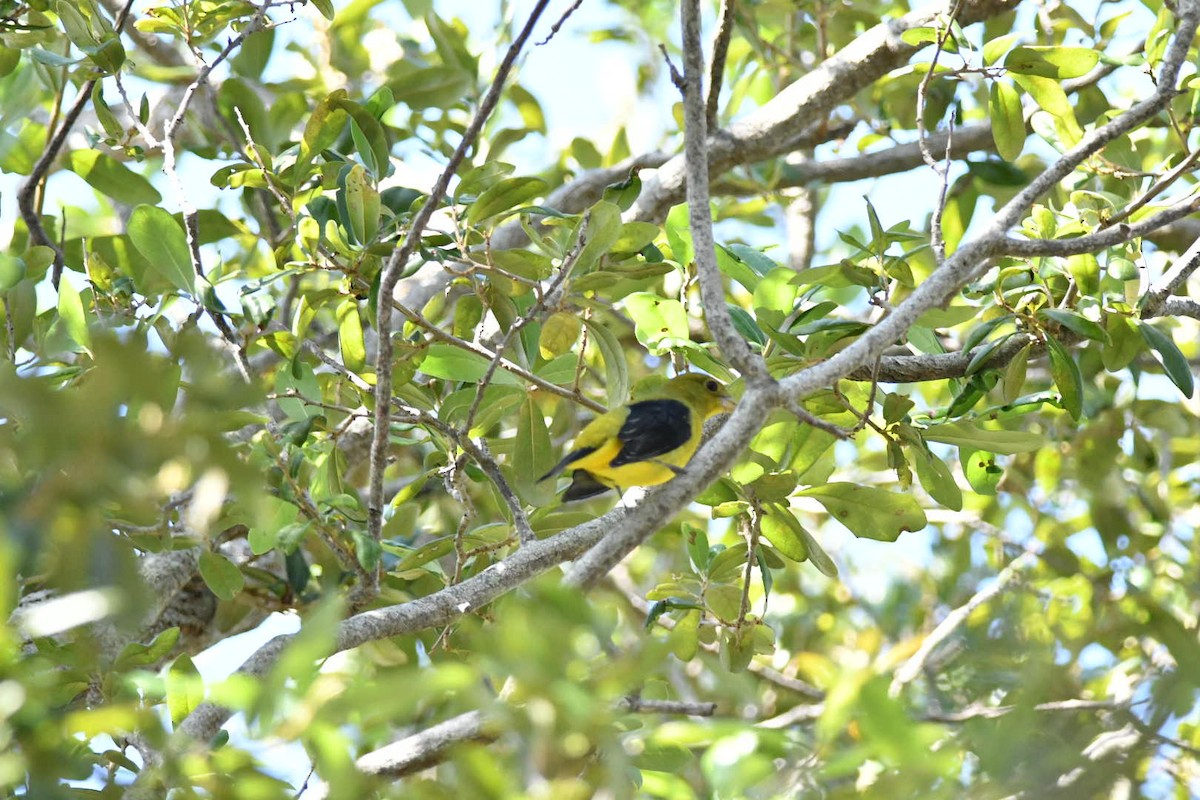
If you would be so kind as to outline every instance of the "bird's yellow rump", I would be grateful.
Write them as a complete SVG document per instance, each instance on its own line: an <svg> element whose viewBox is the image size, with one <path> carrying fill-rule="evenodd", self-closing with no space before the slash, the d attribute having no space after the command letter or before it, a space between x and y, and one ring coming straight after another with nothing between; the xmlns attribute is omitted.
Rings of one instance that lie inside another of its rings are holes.
<svg viewBox="0 0 1200 800"><path fill-rule="evenodd" d="M569 453L552 469L538 480L543 480L573 469L572 483L561 496L564 501L582 500L612 489L662 484L673 478L691 458L700 443L705 419L733 409L733 401L722 383L706 375L686 374L667 381L643 399L603 414L592 421L577 436Z"/></svg>

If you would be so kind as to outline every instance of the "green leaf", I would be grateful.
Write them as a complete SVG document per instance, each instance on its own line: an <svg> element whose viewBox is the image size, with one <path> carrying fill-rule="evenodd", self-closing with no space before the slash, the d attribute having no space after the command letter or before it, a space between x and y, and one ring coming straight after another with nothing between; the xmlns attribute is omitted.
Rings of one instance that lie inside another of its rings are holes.
<svg viewBox="0 0 1200 800"><path fill-rule="evenodd" d="M167 672L164 683L167 706L172 723L176 726L204 701L204 683L201 675L190 657L185 654L178 657Z"/></svg>
<svg viewBox="0 0 1200 800"><path fill-rule="evenodd" d="M244 585L244 578L240 569L225 557L211 550L205 550L201 555L199 561L199 572L206 585L210 588L217 597L226 601L230 601L240 592Z"/></svg>
<svg viewBox="0 0 1200 800"><path fill-rule="evenodd" d="M753 306L757 317L762 323L775 329L781 329L788 315L794 310L799 289L795 281L796 271L785 268L775 268L760 280L753 291Z"/></svg>
<svg viewBox="0 0 1200 800"><path fill-rule="evenodd" d="M318 103L306 122L301 139L300 152L294 172L294 182L303 182L310 174L309 166L319 153L333 145L344 127L348 118L347 112L337 106L337 101L345 97L346 93L345 89L339 89Z"/></svg>
<svg viewBox="0 0 1200 800"><path fill-rule="evenodd" d="M676 623L668 636L672 654L681 661L690 661L697 653L699 644L698 635L699 625L703 615L702 611L697 609L687 611ZM683 753L690 755L687 751L681 749Z"/></svg>
<svg viewBox="0 0 1200 800"><path fill-rule="evenodd" d="M596 323L593 319L585 318L584 322L589 334L589 339L600 353L605 368L605 387L607 395L607 405L611 408L616 408L625 402L629 393L629 375L623 348L610 327Z"/></svg>
<svg viewBox="0 0 1200 800"><path fill-rule="evenodd" d="M687 551L694 571L702 575L707 568L711 554L709 542L705 528L690 524L686 521L681 523L681 530L686 541Z"/></svg>
<svg viewBox="0 0 1200 800"><path fill-rule="evenodd" d="M1095 67L1100 59L1100 51L1090 48L1054 46L1019 46L1010 51L1004 59L1003 66L1013 72L1058 80L1082 77Z"/></svg>
<svg viewBox="0 0 1200 800"><path fill-rule="evenodd" d="M797 525L801 537L808 551L810 562L824 575L831 578L836 578L838 574L838 569L836 564L823 549L807 529Z"/></svg>
<svg viewBox="0 0 1200 800"><path fill-rule="evenodd" d="M939 37L938 29L928 26L914 27L906 29L901 35L901 40L910 45L919 46L936 43Z"/></svg>
<svg viewBox="0 0 1200 800"><path fill-rule="evenodd" d="M761 276L765 276L772 271L782 266L760 250L745 244L730 244L728 249L731 253Z"/></svg>
<svg viewBox="0 0 1200 800"><path fill-rule="evenodd" d="M977 494L992 496L997 495L997 488L1003 476L1003 469L996 463L995 454L982 450L964 449L960 451L960 456L964 474L968 483Z"/></svg>
<svg viewBox="0 0 1200 800"><path fill-rule="evenodd" d="M725 246L717 244L715 250L718 267L723 274L736 281L748 291L754 291L760 279L759 275L748 265Z"/></svg>
<svg viewBox="0 0 1200 800"><path fill-rule="evenodd" d="M146 178L130 169L112 157L95 150L76 150L69 153L66 159L68 169L76 173L99 192L124 205L155 204L161 201L161 195Z"/></svg>
<svg viewBox="0 0 1200 800"><path fill-rule="evenodd" d="M1109 336L1100 324L1075 312L1058 309L1042 308L1037 315L1043 319L1052 321L1082 337L1105 343L1109 342Z"/></svg>
<svg viewBox="0 0 1200 800"><path fill-rule="evenodd" d="M438 65L429 67L407 70L387 84L394 93L395 100L414 109L435 108L449 108L463 101L474 86L474 76L455 66Z"/></svg>
<svg viewBox="0 0 1200 800"><path fill-rule="evenodd" d="M550 360L572 351L582 331L583 321L577 314L564 311L558 311L546 318L542 324L538 339L538 352L543 359Z"/></svg>
<svg viewBox="0 0 1200 800"><path fill-rule="evenodd" d="M1065 147L1072 147L1082 139L1083 133L1074 114L1074 107L1059 83L1052 79L1033 75L1017 74L1012 77L1035 101L1040 107L1055 119L1055 131Z"/></svg>
<svg viewBox="0 0 1200 800"><path fill-rule="evenodd" d="M164 209L149 205L139 205L132 211L127 227L128 235L134 246L145 259L149 268L164 278L183 293L194 294L196 275L190 259L186 235L178 221Z"/></svg>
<svg viewBox="0 0 1200 800"><path fill-rule="evenodd" d="M767 338L765 334L759 327L751 315L740 307L732 304L726 304L734 327L740 335L749 342L756 344L761 348L766 344Z"/></svg>
<svg viewBox="0 0 1200 800"><path fill-rule="evenodd" d="M600 199L614 204L623 212L628 210L637 199L641 192L642 186L641 179L635 173L626 180L606 186ZM653 223L639 222L633 222L628 224L641 225L650 225ZM655 225L656 232L659 227Z"/></svg>
<svg viewBox="0 0 1200 800"><path fill-rule="evenodd" d="M543 179L532 177L516 177L502 180L488 187L467 209L467 221L471 224L477 224L500 213L516 207L520 204L546 194L548 185Z"/></svg>
<svg viewBox="0 0 1200 800"><path fill-rule="evenodd" d="M310 406L307 402L320 402L322 398L321 388L311 365L298 357L277 369L275 377L275 392L279 395L285 395L292 391L301 397L279 397L276 401L283 412L293 421L304 421L323 412L317 407Z"/></svg>
<svg viewBox="0 0 1200 800"><path fill-rule="evenodd" d="M1005 403L1014 403L1019 397L1026 380L1027 370L1027 363L1032 344L1022 348L1009 362L1006 366L1003 375L1003 394Z"/></svg>
<svg viewBox="0 0 1200 800"><path fill-rule="evenodd" d="M927 441L934 441L969 448L982 449L999 454L1013 454L1034 451L1046 446L1046 440L1042 435L1025 431L1016 431L985 429L967 421L930 426L921 433Z"/></svg>
<svg viewBox="0 0 1200 800"><path fill-rule="evenodd" d="M91 342L87 319L80 295L68 280L62 280L59 285L57 310L60 319L69 337L82 348L90 351Z"/></svg>
<svg viewBox="0 0 1200 800"><path fill-rule="evenodd" d="M1161 364L1170 379L1186 397L1192 397L1194 390L1194 379L1186 358L1178 348L1172 338L1147 322L1139 322L1139 329L1142 336L1152 349L1157 352Z"/></svg>
<svg viewBox="0 0 1200 800"><path fill-rule="evenodd" d="M1068 350L1052 336L1047 335L1047 341L1051 375L1060 392L1063 407L1075 420L1079 420L1082 414L1083 382L1079 367Z"/></svg>
<svg viewBox="0 0 1200 800"><path fill-rule="evenodd" d="M343 185L339 194L338 210L343 224L351 235L351 240L360 245L369 245L378 233L381 209L381 201L380 194L370 182L367 172L361 165L355 164L343 172Z"/></svg>
<svg viewBox="0 0 1200 800"><path fill-rule="evenodd" d="M1091 253L1084 253L1071 256L1067 259L1067 267L1069 273L1075 281L1080 292L1085 295L1094 296L1098 294L1100 286L1100 265L1095 255Z"/></svg>
<svg viewBox="0 0 1200 800"><path fill-rule="evenodd" d="M361 373L366 368L366 352L363 328L356 299L350 296L337 307L336 315L339 331L339 342L342 359L345 366L354 373Z"/></svg>
<svg viewBox="0 0 1200 800"><path fill-rule="evenodd" d="M928 523L924 512L911 495L892 493L878 488L849 483L837 482L801 490L798 494L816 499L840 522L858 537L887 541L896 541L902 532L922 530Z"/></svg>
<svg viewBox="0 0 1200 800"><path fill-rule="evenodd" d="M19 283L26 276L27 270L25 260L7 253L0 253L0 291L11 289Z"/></svg>
<svg viewBox="0 0 1200 800"><path fill-rule="evenodd" d="M168 655L174 648L179 639L181 631L179 627L171 627L162 631L148 644L142 644L138 642L132 642L126 645L114 663L114 668L118 670L126 670L136 667L152 665Z"/></svg>
<svg viewBox="0 0 1200 800"><path fill-rule="evenodd" d="M1145 342L1144 335L1139 336L1137 323L1122 314L1110 312L1106 314L1105 329L1109 339L1102 349L1102 362L1105 369L1111 372L1117 372L1129 366L1143 350Z"/></svg>
<svg viewBox="0 0 1200 800"><path fill-rule="evenodd" d="M419 371L429 376L449 380L471 383L478 383L488 371L490 360L481 355L441 342L430 345L419 367ZM521 386L520 380L503 369L496 369L492 379L494 383Z"/></svg>
<svg viewBox="0 0 1200 800"><path fill-rule="evenodd" d="M1021 35L1013 33L1000 36L985 43L982 50L982 54L984 62L987 66L993 64L1012 47L1019 41Z"/></svg>
<svg viewBox="0 0 1200 800"><path fill-rule="evenodd" d="M540 407L532 397L527 397L521 405L511 463L514 479L514 489L523 500L535 506L549 504L553 499L557 488L553 480L539 481L538 479L554 466L556 458L548 429Z"/></svg>
<svg viewBox="0 0 1200 800"><path fill-rule="evenodd" d="M363 106L345 97L345 91L330 96L330 107L344 111L352 120L352 134L358 153L377 180L386 176L388 169L390 148L385 130L380 122ZM353 127L357 125L357 132Z"/></svg>
<svg viewBox="0 0 1200 800"><path fill-rule="evenodd" d="M991 358L995 351L1005 343L1013 334L1009 334L1000 337L994 340L980 345L972 350L972 356L967 366L964 371L964 376L968 377L974 374L984 367Z"/></svg>
<svg viewBox="0 0 1200 800"><path fill-rule="evenodd" d="M611 246L611 252L615 255L632 255L641 251L656 239L661 230L659 226L649 222L632 221L622 225L619 237Z"/></svg>
<svg viewBox="0 0 1200 800"><path fill-rule="evenodd" d="M944 507L957 511L962 510L962 494L948 465L924 446L919 444L912 447L909 452L913 457L912 461L921 485L932 498Z"/></svg>
<svg viewBox="0 0 1200 800"><path fill-rule="evenodd" d="M1022 152L1026 137L1026 129L1019 95L1015 88L1003 81L997 80L992 82L989 93L989 115L992 126L992 134L1000 157L1007 161L1014 161Z"/></svg>
<svg viewBox="0 0 1200 800"><path fill-rule="evenodd" d="M604 254L608 252L620 238L623 227L620 208L611 202L599 201L587 213L587 226L584 232L585 243L577 258L573 272L578 275L592 270Z"/></svg>
<svg viewBox="0 0 1200 800"><path fill-rule="evenodd" d="M772 510L765 514L760 521L762 535L781 553L788 558L798 562L806 561L810 555L804 540L798 531L800 526L788 509L772 506Z"/></svg>
<svg viewBox="0 0 1200 800"><path fill-rule="evenodd" d="M679 300L667 299L648 292L630 294L624 301L625 308L635 323L635 334L640 342L653 352L658 351L660 343L666 342L666 346L670 347L672 343L689 339L689 332L687 314Z"/></svg>

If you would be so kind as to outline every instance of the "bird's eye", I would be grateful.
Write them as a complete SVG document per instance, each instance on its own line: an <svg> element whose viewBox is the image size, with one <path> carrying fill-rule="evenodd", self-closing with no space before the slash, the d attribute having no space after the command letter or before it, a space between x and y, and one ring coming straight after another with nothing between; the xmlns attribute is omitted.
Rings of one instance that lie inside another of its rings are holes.
<svg viewBox="0 0 1200 800"><path fill-rule="evenodd" d="M705 383L706 388L711 392L717 392L720 387L717 381L713 380L710 380Z"/></svg>

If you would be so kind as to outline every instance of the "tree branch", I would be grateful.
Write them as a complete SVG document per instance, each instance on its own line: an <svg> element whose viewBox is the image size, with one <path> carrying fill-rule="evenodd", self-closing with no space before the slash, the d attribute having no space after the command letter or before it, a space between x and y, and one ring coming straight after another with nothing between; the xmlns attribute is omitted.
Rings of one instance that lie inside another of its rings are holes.
<svg viewBox="0 0 1200 800"><path fill-rule="evenodd" d="M685 159L687 174L686 191L694 255L700 286L702 303L707 324L723 354L744 377L755 376L766 378L766 367L761 357L753 354L746 341L735 329L726 304L723 280L717 265L708 190L709 183L706 122L703 95L703 50L700 38L700 21L699 0L684 0L681 6L682 40L684 64Z"/></svg>
<svg viewBox="0 0 1200 800"><path fill-rule="evenodd" d="M494 80L426 201L415 217L403 245L390 256L382 271L378 300L377 315L378 345L375 365L376 377L375 398L376 416L373 433L369 469L368 512L367 532L372 539L379 540L383 521L383 479L387 461L393 347L391 335L391 320L393 293L404 266L415 251L425 228L445 193L453 175L476 140L484 124L498 102L504 85L516 59L550 0L538 0L522 29L512 43L497 70Z"/></svg>
<svg viewBox="0 0 1200 800"><path fill-rule="evenodd" d="M1027 567L1032 565L1038 557L1035 552L1027 551L1007 565L988 586L978 591L963 605L950 612L923 641L918 650L896 670L889 688L889 696L897 697L905 685L917 678L935 649L955 632L969 617L972 612L998 595Z"/></svg>
<svg viewBox="0 0 1200 800"><path fill-rule="evenodd" d="M713 716L717 708L717 702L693 702L665 700L644 699L635 695L630 695L620 700L619 707L635 713L646 713L697 716Z"/></svg>
<svg viewBox="0 0 1200 800"><path fill-rule="evenodd" d="M1087 133L1077 145L1066 152L997 212L990 223L976 238L963 244L898 306L890 314L847 347L827 360L788 377L781 383L792 397L803 397L875 361L879 354L905 334L921 314L945 302L980 271L991 257L1003 251L1008 241L1005 232L1015 225L1036 199L1065 177L1089 156L1157 114L1177 95L1176 80L1197 27L1197 12L1193 2L1181 3L1177 29L1165 55L1156 91L1107 123Z"/></svg>
<svg viewBox="0 0 1200 800"><path fill-rule="evenodd" d="M408 634L445 625L466 614L475 611L525 582L566 561L578 556L612 530L626 515L626 510L618 506L605 515L551 537L531 542L506 559L490 566L480 573L460 583L403 604L368 610L349 617L339 624L332 653L340 652L371 641ZM233 712L210 703L199 706L179 726L180 733L188 738L204 741L212 737ZM272 666L293 635L277 636L251 656L239 669L239 673L262 677Z"/></svg>
<svg viewBox="0 0 1200 800"><path fill-rule="evenodd" d="M1169 297L1180 287L1200 265L1200 239L1196 239L1184 253L1180 255L1166 272L1147 292L1143 300L1141 315L1143 319L1160 315ZM1191 205L1200 206L1200 198L1196 198ZM1186 307L1183 303L1176 306Z"/></svg>
<svg viewBox="0 0 1200 800"><path fill-rule="evenodd" d="M41 221L37 200L38 192L50 169L91 97L91 93L97 82L94 78L86 82L79 87L75 102L64 117L60 126L51 138L26 180L21 186L17 196L19 213L29 232L31 245L50 247L54 253L52 280L54 288L58 288L65 265L64 254L58 244L50 240ZM114 25L115 35L120 36L133 4L134 0L128 0L121 8Z"/></svg>
<svg viewBox="0 0 1200 800"><path fill-rule="evenodd" d="M797 135L823 122L834 108L883 75L905 63L920 47L905 43L899 36L908 28L926 26L941 13L941 9L913 12L899 19L883 22L869 30L776 95L773 99L721 132L714 134L709 144L709 172L719 174L737 164L750 163L787 152L798 146ZM684 197L687 172L684 156L675 156L664 164L645 182L642 194L625 215L626 220L656 221L664 218L668 209ZM1012 0L979 0L965 3L959 19L964 26L999 13L1015 5Z"/></svg>
<svg viewBox="0 0 1200 800"><path fill-rule="evenodd" d="M498 738L498 733L488 728L483 712L477 710L462 714L367 754L357 759L355 765L363 774L400 777L420 771L443 761L453 747L466 742L490 742Z"/></svg>
<svg viewBox="0 0 1200 800"><path fill-rule="evenodd" d="M705 110L706 130L715 130L717 126L718 108L726 61L735 21L736 0L722 0L721 4L719 28L713 43L713 50L709 73L709 88ZM687 47L686 40L683 46Z"/></svg>

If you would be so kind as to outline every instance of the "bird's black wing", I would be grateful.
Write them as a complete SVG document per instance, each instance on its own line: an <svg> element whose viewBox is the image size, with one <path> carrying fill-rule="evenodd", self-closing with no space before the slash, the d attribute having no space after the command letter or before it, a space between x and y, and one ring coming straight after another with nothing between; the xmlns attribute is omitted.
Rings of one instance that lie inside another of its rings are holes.
<svg viewBox="0 0 1200 800"><path fill-rule="evenodd" d="M622 443L622 448L609 464L614 467L636 462L649 460L672 451L686 443L692 434L691 412L685 403L671 399L645 400L632 404L627 417L618 433L618 438Z"/></svg>

